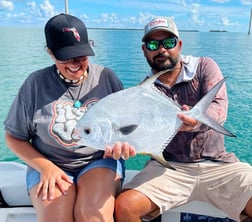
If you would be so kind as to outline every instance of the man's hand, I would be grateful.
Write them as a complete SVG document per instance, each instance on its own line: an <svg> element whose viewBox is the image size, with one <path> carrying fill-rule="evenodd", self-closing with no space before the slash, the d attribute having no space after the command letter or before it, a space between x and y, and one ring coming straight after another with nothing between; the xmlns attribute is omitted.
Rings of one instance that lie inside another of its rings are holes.
<svg viewBox="0 0 252 222"><path fill-rule="evenodd" d="M116 142L112 147L110 146L106 146L105 149L104 158L112 158L116 160L120 159L121 158L125 159L125 160L132 156L134 156L136 155L136 151L134 147L130 145L126 142L122 143L120 142Z"/></svg>
<svg viewBox="0 0 252 222"><path fill-rule="evenodd" d="M182 131L193 132L198 131L200 126L200 123L196 120L192 118L188 117L182 113L179 113L178 115L178 119L179 118L183 121L183 125L181 127L179 131L182 132ZM185 111L190 110L190 107L186 105L183 105L181 109Z"/></svg>

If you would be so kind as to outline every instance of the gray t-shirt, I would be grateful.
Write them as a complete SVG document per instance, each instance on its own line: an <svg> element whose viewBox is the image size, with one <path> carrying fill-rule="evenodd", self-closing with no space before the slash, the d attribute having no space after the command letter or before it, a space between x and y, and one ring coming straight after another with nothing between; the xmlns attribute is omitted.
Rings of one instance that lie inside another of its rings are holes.
<svg viewBox="0 0 252 222"><path fill-rule="evenodd" d="M32 73L25 81L21 87L10 109L7 117L4 123L6 132L15 137L22 140L30 141L35 148L53 162L65 170L73 171L78 170L94 160L102 158L104 152L85 147L76 147L75 141L72 137L72 131L78 119L95 103L107 95L117 91L123 89L123 85L111 69L95 64L89 64L89 71L88 76L82 86L67 83L59 77L55 65ZM82 104L81 108L74 108L73 104L76 99L80 100Z"/></svg>

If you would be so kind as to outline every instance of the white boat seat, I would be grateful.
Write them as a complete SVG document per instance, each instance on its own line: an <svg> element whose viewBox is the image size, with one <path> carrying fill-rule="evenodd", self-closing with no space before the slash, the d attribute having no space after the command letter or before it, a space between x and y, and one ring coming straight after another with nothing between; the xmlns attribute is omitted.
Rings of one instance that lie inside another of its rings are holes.
<svg viewBox="0 0 252 222"><path fill-rule="evenodd" d="M26 188L25 176L27 167L23 164L15 162L0 162L0 189L2 196L4 200L11 208L0 208L0 222L33 222L37 221L35 212L33 208L29 197L27 193ZM205 202L197 201L193 201L189 203L174 209L169 210L162 215L162 222L166 222L170 221L174 222L178 222L182 220L180 220L181 212L204 215L221 218L225 218L228 216L226 214L217 208ZM126 175L125 182L130 180L137 174L138 170L127 170Z"/></svg>

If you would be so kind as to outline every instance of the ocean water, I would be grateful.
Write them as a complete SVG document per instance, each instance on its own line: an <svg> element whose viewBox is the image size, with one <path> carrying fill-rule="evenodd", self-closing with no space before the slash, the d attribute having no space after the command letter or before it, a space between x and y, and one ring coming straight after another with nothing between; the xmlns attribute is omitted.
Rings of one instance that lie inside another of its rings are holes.
<svg viewBox="0 0 252 222"><path fill-rule="evenodd" d="M227 150L235 153L240 160L252 164L252 156L251 152L252 144L252 119L251 115L252 101L252 37L245 33L215 32L181 32L181 37L183 41L183 54L188 54L196 56L210 56L218 63L224 75L227 79L226 81L229 98L229 112L227 122L224 126L238 136L235 138L225 138L225 145ZM19 88L24 80L31 72L52 64L52 60L44 49L45 43L43 28L14 28L2 27L0 38L0 121L0 161L20 161L5 145L3 123L10 106ZM94 49L96 56L90 58L91 61L112 68L123 82L125 87L129 87L138 84L145 76L149 69L141 50L141 39L143 32L142 30L119 30L89 29L89 39L94 40ZM134 169L141 169L148 157L139 156L132 158L127 161L127 168Z"/></svg>

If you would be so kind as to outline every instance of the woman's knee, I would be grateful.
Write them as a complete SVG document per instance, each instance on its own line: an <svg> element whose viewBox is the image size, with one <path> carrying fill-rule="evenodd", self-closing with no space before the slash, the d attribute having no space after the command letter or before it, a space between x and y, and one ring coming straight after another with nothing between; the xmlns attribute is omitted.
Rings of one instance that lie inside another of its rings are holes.
<svg viewBox="0 0 252 222"><path fill-rule="evenodd" d="M109 210L107 210L103 208L97 208L97 206L89 205L85 205L87 206L82 205L81 207L75 207L74 214L74 219L75 222L92 221L100 222L104 221L109 222L113 222L113 210L107 209Z"/></svg>
<svg viewBox="0 0 252 222"><path fill-rule="evenodd" d="M63 195L61 191L59 189L55 188L54 198L51 201L50 199L42 200L42 195L37 196L36 191L37 193L37 187L35 186L31 189L30 196L39 221L54 222L54 221L69 222L74 221L73 215L73 211L75 199L75 189L74 185L69 188L67 195Z"/></svg>

